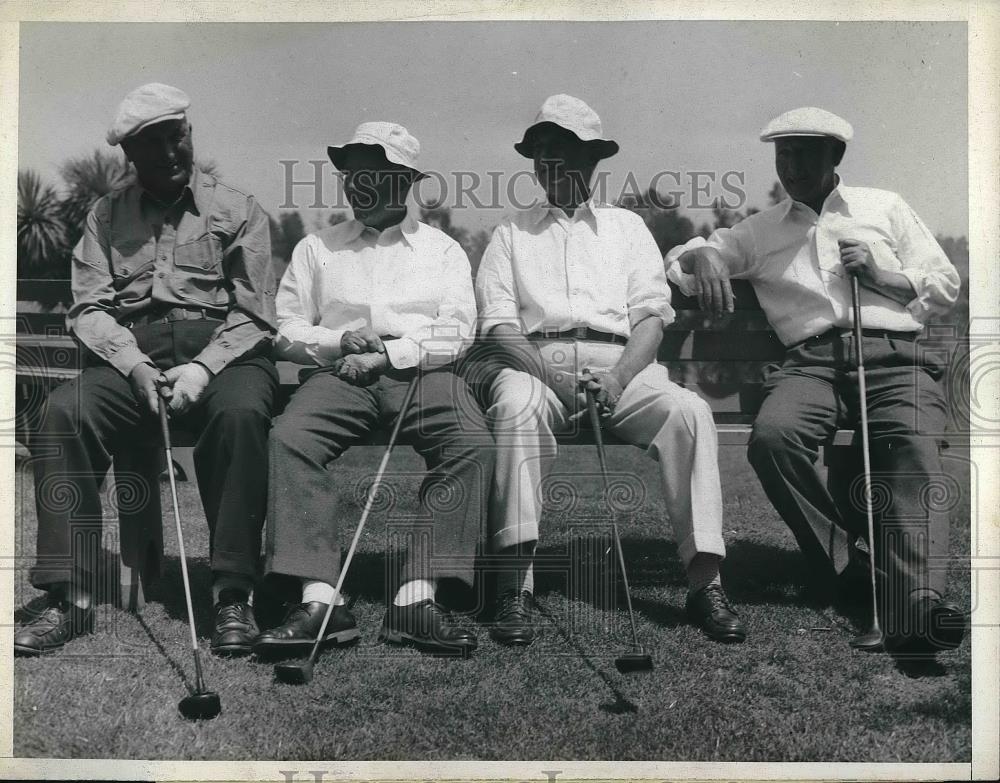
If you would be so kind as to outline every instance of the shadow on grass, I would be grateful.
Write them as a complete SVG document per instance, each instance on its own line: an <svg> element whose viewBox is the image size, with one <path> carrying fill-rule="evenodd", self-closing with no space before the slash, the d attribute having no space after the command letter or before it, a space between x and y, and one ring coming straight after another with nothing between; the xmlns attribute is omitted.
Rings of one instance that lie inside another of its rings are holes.
<svg viewBox="0 0 1000 783"><path fill-rule="evenodd" d="M536 602L537 611L547 620L550 626L556 628L562 638L578 655L588 668L598 676L608 689L614 698L613 702L606 702L599 705L599 709L610 714L616 715L634 713L638 711L637 706L629 700L625 696L606 672L597 666L575 638L566 632L563 627L540 603Z"/></svg>

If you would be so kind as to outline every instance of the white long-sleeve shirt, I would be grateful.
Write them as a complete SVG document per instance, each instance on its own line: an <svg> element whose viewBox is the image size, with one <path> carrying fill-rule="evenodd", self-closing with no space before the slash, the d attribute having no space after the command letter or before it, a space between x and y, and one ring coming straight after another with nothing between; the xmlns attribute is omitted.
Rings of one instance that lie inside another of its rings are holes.
<svg viewBox="0 0 1000 783"><path fill-rule="evenodd" d="M629 338L632 326L650 315L659 317L666 326L674 320L662 258L655 241L641 218L628 210L586 202L569 219L562 210L541 204L510 216L497 227L483 257L476 279L476 292L480 308L480 331L484 334L501 322L519 325L525 332L562 331L584 327Z"/></svg>
<svg viewBox="0 0 1000 783"><path fill-rule="evenodd" d="M296 246L276 296L278 327L276 347L281 357L304 364L329 365L341 356L340 342L345 332L368 326L382 337L390 364L397 369L440 366L454 360L475 333L476 309L469 260L459 244L442 232L409 216L401 223L379 232L353 219L304 237Z"/></svg>
<svg viewBox="0 0 1000 783"><path fill-rule="evenodd" d="M732 277L749 279L772 327L786 347L832 328L851 328L853 321L850 280L841 263L838 239L854 239L868 243L878 267L906 275L917 295L905 305L862 286L860 294L862 324L867 328L916 333L932 315L949 311L959 295L960 276L929 230L898 194L883 190L845 186L841 182L826 199L819 215L804 204L788 198L772 208L749 217L730 228L717 229L707 240L698 237L667 252L667 277L689 296L696 293L694 276L683 273L677 259L688 250L707 245L718 250Z"/></svg>

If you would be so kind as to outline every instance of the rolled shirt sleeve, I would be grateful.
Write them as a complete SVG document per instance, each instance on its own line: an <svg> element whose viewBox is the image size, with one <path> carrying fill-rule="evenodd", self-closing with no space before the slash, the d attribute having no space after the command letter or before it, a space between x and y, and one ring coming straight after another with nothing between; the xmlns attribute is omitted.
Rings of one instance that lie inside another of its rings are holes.
<svg viewBox="0 0 1000 783"><path fill-rule="evenodd" d="M281 280L276 297L276 306L278 326L276 350L280 357L302 364L330 365L342 356L341 341L346 329L333 330L318 325L321 315L316 303L316 287L319 282L316 271L315 235L311 235L302 239L293 249L292 258Z"/></svg>
<svg viewBox="0 0 1000 783"><path fill-rule="evenodd" d="M718 252L732 279L750 277L755 257L753 232L745 221L728 228L717 229L706 239L700 236L695 236L683 245L679 245L668 251L664 261L667 279L676 285L687 296L697 296L698 290L695 275L683 272L679 261L680 257L688 251L703 247L712 247Z"/></svg>
<svg viewBox="0 0 1000 783"><path fill-rule="evenodd" d="M891 217L896 237L896 253L900 263L900 271L912 283L916 296L905 307L919 323L924 323L933 315L944 314L953 307L959 295L961 283L960 276L931 232L904 200L898 196L893 206Z"/></svg>
<svg viewBox="0 0 1000 783"><path fill-rule="evenodd" d="M266 214L251 195L246 201L246 218L223 254L223 269L230 286L230 304L225 321L213 334L208 344L195 359L216 375L231 362L263 342L273 338L277 321L275 307L275 276L271 255L270 229Z"/></svg>
<svg viewBox="0 0 1000 783"><path fill-rule="evenodd" d="M100 199L87 215L83 235L72 253L71 276L73 303L67 315L67 327L78 340L95 354L108 362L124 376L128 376L137 365L143 363L153 364L152 360L138 348L136 341L130 330L119 324L113 314L116 309L116 293L111 272L108 226L110 217L108 199Z"/></svg>
<svg viewBox="0 0 1000 783"><path fill-rule="evenodd" d="M511 255L510 224L505 222L495 229L481 261L475 281L475 293L479 311L479 330L481 335L487 335L491 329L500 324L508 324L522 330L517 293L514 281Z"/></svg>
<svg viewBox="0 0 1000 783"><path fill-rule="evenodd" d="M425 369L442 366L453 362L468 345L474 335L476 319L476 302L471 275L471 267L467 256L461 246L453 241L444 252L441 262L443 292L436 319L407 331L396 339L383 340L389 362L395 369L406 369L419 366Z"/></svg>
<svg viewBox="0 0 1000 783"><path fill-rule="evenodd" d="M650 316L659 317L665 327L674 321L675 313L670 303L670 292L666 282L663 259L652 235L642 219L637 215L629 214L634 226L629 232L628 275L628 310L629 324L632 329L641 321Z"/></svg>

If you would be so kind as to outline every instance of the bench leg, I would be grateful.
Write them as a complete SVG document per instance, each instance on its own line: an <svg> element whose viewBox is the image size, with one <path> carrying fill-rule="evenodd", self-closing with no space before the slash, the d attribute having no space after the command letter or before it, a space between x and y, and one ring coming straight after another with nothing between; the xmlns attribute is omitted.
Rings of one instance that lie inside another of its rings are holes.
<svg viewBox="0 0 1000 783"><path fill-rule="evenodd" d="M120 562L120 599L123 608L133 612L141 611L145 603L145 591L160 575L163 556L163 542L159 476L163 469L163 455L161 450L141 447L116 456L114 465L119 514Z"/></svg>

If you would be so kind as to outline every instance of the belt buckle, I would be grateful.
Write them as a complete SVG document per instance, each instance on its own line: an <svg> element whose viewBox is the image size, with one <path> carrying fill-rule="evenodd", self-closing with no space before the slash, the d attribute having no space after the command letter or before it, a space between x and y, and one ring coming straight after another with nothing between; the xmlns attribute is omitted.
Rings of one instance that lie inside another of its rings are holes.
<svg viewBox="0 0 1000 783"><path fill-rule="evenodd" d="M588 327L577 326L572 329L574 339L581 340L587 340Z"/></svg>

